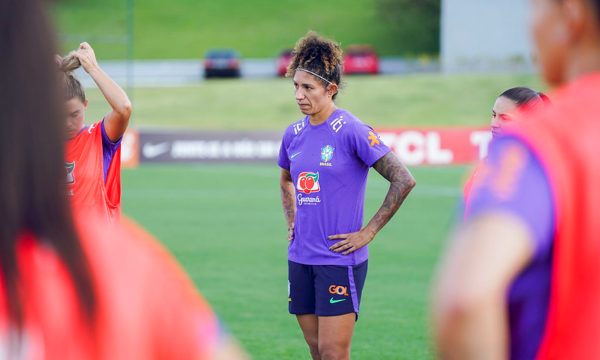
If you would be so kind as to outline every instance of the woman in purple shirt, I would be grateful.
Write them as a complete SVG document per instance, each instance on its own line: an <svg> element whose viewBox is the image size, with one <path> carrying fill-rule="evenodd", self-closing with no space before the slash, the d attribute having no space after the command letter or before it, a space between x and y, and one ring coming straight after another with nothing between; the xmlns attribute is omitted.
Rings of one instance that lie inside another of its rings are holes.
<svg viewBox="0 0 600 360"><path fill-rule="evenodd" d="M358 316L360 297L366 276L368 251L367 246L394 214L415 184L412 175L380 139L374 131L346 110L338 109L334 102L341 84L342 52L338 44L311 32L297 42L287 76L293 77L296 101L305 118L288 126L283 137L278 163L282 170L280 180L282 201L288 228L289 254L289 312L296 315L313 359L348 359L354 324ZM383 204L367 225L363 227L364 196L369 167L373 167L391 184Z"/></svg>

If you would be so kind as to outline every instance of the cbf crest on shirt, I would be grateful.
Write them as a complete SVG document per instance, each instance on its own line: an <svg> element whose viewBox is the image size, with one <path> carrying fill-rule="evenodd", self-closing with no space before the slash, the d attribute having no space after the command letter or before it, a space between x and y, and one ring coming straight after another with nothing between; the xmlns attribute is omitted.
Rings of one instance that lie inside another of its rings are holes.
<svg viewBox="0 0 600 360"><path fill-rule="evenodd" d="M311 125L307 117L289 126L284 134L278 161L279 166L290 171L296 190L296 200L295 237L289 248L289 259L295 262L313 265L355 265L367 259L367 247L363 248L349 255L343 255L330 251L329 247L334 244L326 237L330 235L358 231L362 226L365 189L369 168L391 150L380 139L373 129L345 110L337 109L323 124Z"/></svg>

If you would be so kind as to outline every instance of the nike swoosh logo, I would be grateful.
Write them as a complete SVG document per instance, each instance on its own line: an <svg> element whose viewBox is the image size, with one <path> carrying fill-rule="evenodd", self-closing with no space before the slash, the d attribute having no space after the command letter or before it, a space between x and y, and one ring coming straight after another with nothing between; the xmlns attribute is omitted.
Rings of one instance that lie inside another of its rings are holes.
<svg viewBox="0 0 600 360"><path fill-rule="evenodd" d="M290 157L290 159L292 159L301 154L301 152L299 152L292 154Z"/></svg>
<svg viewBox="0 0 600 360"><path fill-rule="evenodd" d="M332 304L342 302L346 300L345 298L343 299L334 300L334 298L332 297L329 302Z"/></svg>
<svg viewBox="0 0 600 360"><path fill-rule="evenodd" d="M154 144L148 143L144 144L142 151L145 158L154 158L167 152L170 150L170 143L168 142L164 142L162 143Z"/></svg>

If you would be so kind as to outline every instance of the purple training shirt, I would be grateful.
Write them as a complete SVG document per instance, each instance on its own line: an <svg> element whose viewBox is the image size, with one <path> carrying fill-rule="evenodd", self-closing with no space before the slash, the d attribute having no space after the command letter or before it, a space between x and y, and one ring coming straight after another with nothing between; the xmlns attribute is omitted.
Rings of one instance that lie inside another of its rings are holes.
<svg viewBox="0 0 600 360"><path fill-rule="evenodd" d="M106 182L109 167L111 163L115 153L121 144L122 137L115 142L112 141L108 136L106 132L104 124L104 120L102 120L101 125L102 140L103 152L103 166L104 182Z"/></svg>
<svg viewBox="0 0 600 360"><path fill-rule="evenodd" d="M278 163L281 168L289 170L296 189L296 199L295 236L289 247L288 256L290 261L308 265L357 265L368 259L367 246L347 255L330 251L329 247L339 240L329 240L328 236L359 231L362 227L365 190L369 168L390 150L372 129L345 110L337 109L324 123L314 126L310 124L308 117L290 125L284 133Z"/></svg>
<svg viewBox="0 0 600 360"><path fill-rule="evenodd" d="M534 253L530 262L513 282L507 295L510 332L510 359L534 359L540 346L546 323L549 301L551 280L552 248L555 222L551 186L542 165L533 152L515 137L500 137L492 142L489 154L485 161L489 171L482 175L482 184L475 189L471 201L468 219L489 211L503 211L521 219L530 231Z"/></svg>

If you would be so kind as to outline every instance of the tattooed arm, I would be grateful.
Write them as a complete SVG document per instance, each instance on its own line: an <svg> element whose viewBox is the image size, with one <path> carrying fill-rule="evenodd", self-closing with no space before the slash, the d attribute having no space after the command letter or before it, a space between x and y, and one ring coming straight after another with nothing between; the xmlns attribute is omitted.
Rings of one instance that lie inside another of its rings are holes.
<svg viewBox="0 0 600 360"><path fill-rule="evenodd" d="M396 212L416 183L410 172L391 151L377 161L373 166L374 169L390 182L389 190L381 207L365 227L358 232L347 234L340 234L329 236L330 240L341 240L329 248L336 252L341 252L345 255L357 250L368 244L393 216Z"/></svg>
<svg viewBox="0 0 600 360"><path fill-rule="evenodd" d="M281 193L281 197L284 213L288 228L288 241L293 240L294 236L294 222L296 210L295 201L295 190L290 171L285 169L281 169L280 183Z"/></svg>
<svg viewBox="0 0 600 360"><path fill-rule="evenodd" d="M390 187L383 203L381 207L370 221L366 227L376 234L383 228L396 212L410 192L416 184L415 180L409 171L391 151L375 163L373 168L390 182Z"/></svg>

